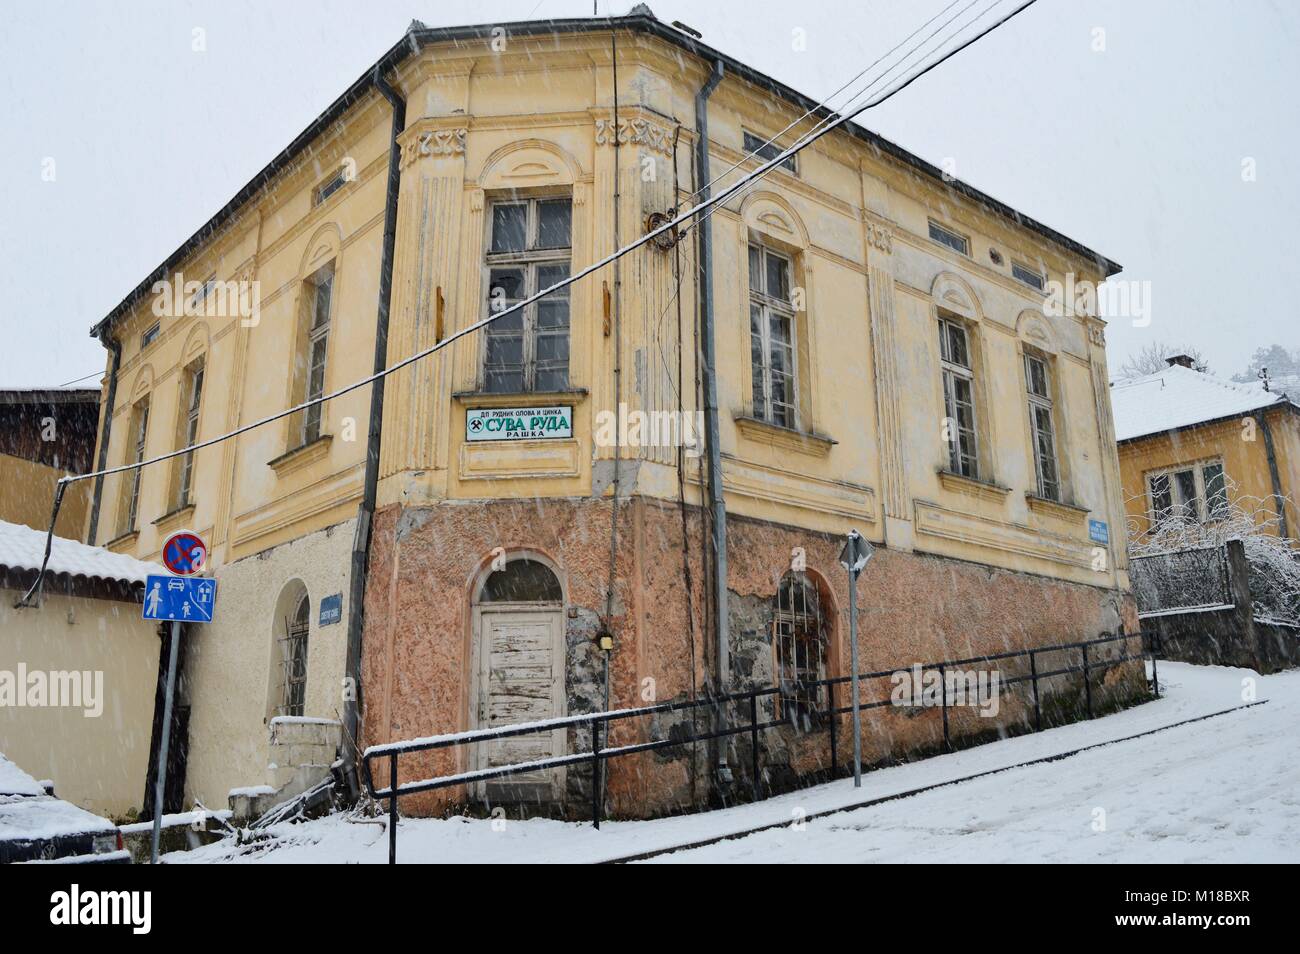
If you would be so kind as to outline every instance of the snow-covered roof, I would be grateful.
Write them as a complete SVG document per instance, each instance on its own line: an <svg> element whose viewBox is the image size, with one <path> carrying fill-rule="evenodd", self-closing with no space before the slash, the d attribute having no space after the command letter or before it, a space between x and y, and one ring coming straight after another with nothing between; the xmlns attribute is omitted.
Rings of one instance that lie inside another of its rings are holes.
<svg viewBox="0 0 1300 954"><path fill-rule="evenodd" d="M1288 401L1286 394L1265 391L1261 383L1234 383L1186 367L1175 365L1142 377L1116 382L1111 390L1116 439L1122 441L1243 414Z"/></svg>
<svg viewBox="0 0 1300 954"><path fill-rule="evenodd" d="M50 573L90 579L143 584L147 575L166 573L160 565L138 560L132 557L57 536L53 539L48 569ZM22 525L0 520L0 568L33 571L39 570L42 562L47 534Z"/></svg>
<svg viewBox="0 0 1300 954"><path fill-rule="evenodd" d="M0 795L38 796L44 794L44 789L37 780L26 772L0 752Z"/></svg>

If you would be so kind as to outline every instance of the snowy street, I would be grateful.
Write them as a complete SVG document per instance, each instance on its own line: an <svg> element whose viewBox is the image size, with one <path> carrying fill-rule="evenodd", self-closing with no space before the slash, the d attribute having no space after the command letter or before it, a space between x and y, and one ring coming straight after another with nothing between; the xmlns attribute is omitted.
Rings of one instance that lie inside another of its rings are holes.
<svg viewBox="0 0 1300 954"><path fill-rule="evenodd" d="M1264 677L1247 670L1162 663L1159 670L1164 698L1114 715L867 774L859 791L846 779L750 805L705 814L638 822L607 822L599 832L587 824L541 820L497 822L475 819L404 819L399 830L398 857L400 862L600 862L718 838L780 822L780 828L656 857L653 862L1293 862L1300 858L1300 773L1295 726L1300 714L1300 671ZM240 847L227 840L192 852L167 855L166 862L382 863L387 860L386 820L336 817L274 828L271 841ZM1059 760L1010 770L869 807L806 820L806 816L1132 736L1255 701L1268 703L1094 749ZM1242 696L1253 679L1256 697Z"/></svg>

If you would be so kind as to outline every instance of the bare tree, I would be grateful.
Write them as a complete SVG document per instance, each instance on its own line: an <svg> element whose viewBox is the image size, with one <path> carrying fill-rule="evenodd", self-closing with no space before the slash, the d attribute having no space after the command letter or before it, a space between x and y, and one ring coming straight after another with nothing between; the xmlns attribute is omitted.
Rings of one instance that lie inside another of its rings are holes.
<svg viewBox="0 0 1300 954"><path fill-rule="evenodd" d="M1139 377L1162 370L1168 366L1166 359L1173 356L1186 355L1192 358L1194 369L1203 372L1209 372L1209 367L1200 350L1190 346L1157 341L1153 341L1129 357L1119 368L1118 376L1125 379Z"/></svg>

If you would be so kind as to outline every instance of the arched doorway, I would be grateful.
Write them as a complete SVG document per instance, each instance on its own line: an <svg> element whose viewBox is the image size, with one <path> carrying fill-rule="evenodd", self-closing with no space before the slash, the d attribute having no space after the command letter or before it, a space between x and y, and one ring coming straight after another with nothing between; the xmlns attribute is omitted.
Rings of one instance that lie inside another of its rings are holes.
<svg viewBox="0 0 1300 954"><path fill-rule="evenodd" d="M563 593L558 577L546 563L532 557L519 557L486 574L476 588L474 603L473 715L477 728L493 728L563 716L566 710ZM475 746L479 769L540 759L565 753L566 732L562 729L550 733L522 736ZM480 795L492 802L551 802L563 796L563 769L553 769L490 780L481 787Z"/></svg>

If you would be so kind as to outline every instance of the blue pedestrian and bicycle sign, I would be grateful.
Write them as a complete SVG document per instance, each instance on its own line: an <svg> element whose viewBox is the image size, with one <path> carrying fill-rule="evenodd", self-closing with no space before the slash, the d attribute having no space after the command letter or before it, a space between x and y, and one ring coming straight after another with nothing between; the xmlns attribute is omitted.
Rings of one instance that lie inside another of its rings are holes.
<svg viewBox="0 0 1300 954"><path fill-rule="evenodd" d="M148 575L143 604L143 619L206 623L211 622L215 606L216 580L208 578L182 577L162 575Z"/></svg>

